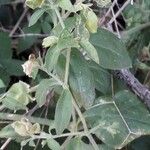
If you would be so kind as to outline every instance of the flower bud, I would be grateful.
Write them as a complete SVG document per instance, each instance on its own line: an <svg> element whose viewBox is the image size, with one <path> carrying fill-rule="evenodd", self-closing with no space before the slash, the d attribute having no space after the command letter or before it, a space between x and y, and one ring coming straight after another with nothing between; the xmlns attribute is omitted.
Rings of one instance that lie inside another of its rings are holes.
<svg viewBox="0 0 150 150"><path fill-rule="evenodd" d="M45 48L50 47L57 43L58 41L58 37L54 36L49 36L43 39L42 47L43 46Z"/></svg>
<svg viewBox="0 0 150 150"><path fill-rule="evenodd" d="M44 2L46 0L26 0L26 2L25 2L27 6L33 9L34 9L41 6Z"/></svg>
<svg viewBox="0 0 150 150"><path fill-rule="evenodd" d="M86 25L86 28L90 31L88 32L95 33L97 32L98 24L98 19L95 13L91 10L87 10L87 14L85 14L86 18L85 27Z"/></svg>

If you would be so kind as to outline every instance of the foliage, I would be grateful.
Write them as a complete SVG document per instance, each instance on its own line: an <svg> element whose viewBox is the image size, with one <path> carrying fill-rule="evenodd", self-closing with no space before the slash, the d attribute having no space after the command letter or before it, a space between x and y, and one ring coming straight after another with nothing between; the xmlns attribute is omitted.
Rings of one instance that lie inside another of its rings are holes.
<svg viewBox="0 0 150 150"><path fill-rule="evenodd" d="M146 85L150 87L149 74L149 65L150 55L149 51L150 43L149 34L150 22L150 4L149 0L136 1L133 6L129 3L122 12L125 17L127 27L121 33L115 23L115 15L110 19L115 25L114 29L104 27L99 27L99 20L97 10L110 10L113 4L108 0L104 1L100 0L90 3L86 1L77 1L74 3L69 0L61 0L57 1L49 0L26 0L25 4L28 7L24 9L23 15L32 13L29 21L23 20L21 25L21 34L15 34L20 32L15 26L9 35L3 27L0 36L0 111L0 118L2 123L0 126L0 138L3 139L7 138L17 142L16 147L18 149L18 142L21 148L30 149L47 149L58 150L62 149L71 150L113 150L118 149L139 150L139 140L143 145L143 150L150 146L146 142L150 134L150 117L148 108L140 100L136 95L132 93L128 87L112 76L112 71L123 69L131 69L137 78ZM0 1L0 7L10 5L14 5L15 1ZM4 22L0 20L3 26L5 21L9 24L6 19ZM17 45L13 46L15 41L17 41ZM16 20L20 19L16 15ZM17 82L13 80L17 77ZM9 26L5 25L8 30ZM31 8L31 12L27 9ZM12 21L10 24L14 25Z"/></svg>

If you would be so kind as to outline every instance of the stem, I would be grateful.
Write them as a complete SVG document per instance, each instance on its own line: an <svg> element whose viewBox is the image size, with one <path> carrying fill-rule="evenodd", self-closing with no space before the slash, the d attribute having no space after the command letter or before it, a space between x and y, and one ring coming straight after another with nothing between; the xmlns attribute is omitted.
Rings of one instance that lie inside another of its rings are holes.
<svg viewBox="0 0 150 150"><path fill-rule="evenodd" d="M52 122L54 121L47 119L45 119L37 117L26 116L15 114L4 113L0 113L0 119L4 120L8 120L17 121L22 119L20 118L24 118L23 117L28 119L30 122L34 123L38 123L42 125L46 125L49 126L54 123Z"/></svg>
<svg viewBox="0 0 150 150"><path fill-rule="evenodd" d="M66 62L65 73L65 77L64 82L67 86L68 82L69 71L70 59L71 49L68 49L67 51Z"/></svg>
<svg viewBox="0 0 150 150"><path fill-rule="evenodd" d="M43 65L40 69L45 72L55 80L62 86L66 86L64 84L58 77L51 73L47 71L44 67Z"/></svg>
<svg viewBox="0 0 150 150"><path fill-rule="evenodd" d="M11 138L8 138L4 144L0 147L0 150L4 150L11 141Z"/></svg>
<svg viewBox="0 0 150 150"><path fill-rule="evenodd" d="M84 132L80 132L66 133L58 135L54 135L48 134L44 132L40 132L42 133L39 135L33 135L32 138L35 139L49 139L53 138L54 139L63 137L76 136L85 136L85 133Z"/></svg>
<svg viewBox="0 0 150 150"><path fill-rule="evenodd" d="M130 35L134 33L142 30L146 28L150 27L150 22L147 22L147 23L139 25L135 27L130 29L131 30L124 31L122 34L122 36Z"/></svg>
<svg viewBox="0 0 150 150"><path fill-rule="evenodd" d="M65 26L63 20L57 7L57 5L56 7L52 0L49 0L50 5L53 5L55 12L61 25L64 30Z"/></svg>
<svg viewBox="0 0 150 150"><path fill-rule="evenodd" d="M79 108L74 99L72 100L74 101L72 101L75 109L77 112L80 118L83 125L84 131L86 135L89 139L92 145L95 150L99 150L99 149L95 141L91 135L91 133L90 135L88 129L84 116L83 117L82 113Z"/></svg>
<svg viewBox="0 0 150 150"><path fill-rule="evenodd" d="M37 86L31 87L29 92L31 93L36 91L39 85L35 85Z"/></svg>
<svg viewBox="0 0 150 150"><path fill-rule="evenodd" d="M54 5L54 9L58 18L61 25L64 30L65 26L61 17L60 12L59 12L57 7L55 6Z"/></svg>

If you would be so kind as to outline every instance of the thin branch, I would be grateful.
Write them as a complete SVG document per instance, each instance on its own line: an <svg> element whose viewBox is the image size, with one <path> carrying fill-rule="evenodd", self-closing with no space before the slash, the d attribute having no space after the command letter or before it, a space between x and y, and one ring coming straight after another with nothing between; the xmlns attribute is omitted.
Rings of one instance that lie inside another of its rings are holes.
<svg viewBox="0 0 150 150"><path fill-rule="evenodd" d="M41 37L41 38L49 36L49 34L38 34L29 33L25 34L20 34L9 36L12 37L16 38L25 37L35 37L33 36L37 37Z"/></svg>
<svg viewBox="0 0 150 150"><path fill-rule="evenodd" d="M4 150L11 141L11 138L8 138L4 144L0 147L0 150Z"/></svg>
<svg viewBox="0 0 150 150"><path fill-rule="evenodd" d="M12 37L12 36L16 31L18 28L20 24L24 18L28 10L29 9L25 7L25 8L22 14L14 27L10 33L9 36Z"/></svg>
<svg viewBox="0 0 150 150"><path fill-rule="evenodd" d="M129 3L130 5L131 0L127 0L124 4L118 11L115 15L109 22L109 24L111 24L115 21L114 20L115 17L116 19L120 14L126 7Z"/></svg>
<svg viewBox="0 0 150 150"><path fill-rule="evenodd" d="M0 119L3 120L9 120L16 121L21 120L22 117L27 118L30 122L34 123L38 123L42 125L45 125L50 126L51 124L52 122L53 124L53 121L48 119L45 119L37 117L23 115L13 114L5 113L1 113L0 111Z"/></svg>
<svg viewBox="0 0 150 150"><path fill-rule="evenodd" d="M124 81L126 85L130 87L130 88L141 100L143 102L147 105L150 110L150 90L139 82L138 79L136 79L134 75L127 69L121 69L123 70L115 71L114 70L114 75L116 76L120 79Z"/></svg>

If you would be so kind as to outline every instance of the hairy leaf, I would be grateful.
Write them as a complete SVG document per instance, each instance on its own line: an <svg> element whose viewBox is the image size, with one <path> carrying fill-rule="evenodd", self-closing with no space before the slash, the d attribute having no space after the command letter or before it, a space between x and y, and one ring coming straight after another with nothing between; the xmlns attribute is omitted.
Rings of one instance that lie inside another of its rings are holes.
<svg viewBox="0 0 150 150"><path fill-rule="evenodd" d="M61 150L61 148L58 142L57 142L53 139L48 140L46 141L49 148L53 150Z"/></svg>
<svg viewBox="0 0 150 150"><path fill-rule="evenodd" d="M92 128L97 126L97 129L92 133L95 133L103 142L107 144L113 148L121 148L136 138L141 137L139 136L150 134L150 127L149 129L150 123L150 116L148 111L145 107L134 94L126 90L120 92L115 95L115 99L114 101L108 98L99 98L99 103L88 110L84 114L88 123L90 124Z"/></svg>
<svg viewBox="0 0 150 150"><path fill-rule="evenodd" d="M97 64L91 61L88 65L89 65L90 70L92 71L95 82L95 86L97 90L105 94L110 92L111 90L111 76L109 72L101 67Z"/></svg>
<svg viewBox="0 0 150 150"><path fill-rule="evenodd" d="M114 34L104 29L100 28L99 28L97 32L97 33L91 35L90 41L95 47L99 56L100 63L100 67L101 66L105 68L110 69L116 70L114 69L130 68L132 66L131 61L129 57L125 47L122 41L115 36Z"/></svg>
<svg viewBox="0 0 150 150"><path fill-rule="evenodd" d="M74 49L73 49L71 53L71 61L69 81L70 85L72 91L74 96L78 102L86 108L91 106L92 105L95 98L95 89L94 78L92 73L88 66L87 62L85 61L83 57L82 57L80 52Z"/></svg>
<svg viewBox="0 0 150 150"><path fill-rule="evenodd" d="M48 93L49 91L50 93L50 89L51 91L54 87L59 85L59 83L53 79L43 79L40 83L36 92L36 96L35 94L36 100L37 102L40 107L46 102L46 97Z"/></svg>
<svg viewBox="0 0 150 150"><path fill-rule="evenodd" d="M68 125L70 121L71 117L72 107L72 100L73 98L69 90L68 89L64 89L62 92L60 97L57 103L55 113L55 125L57 134L61 134Z"/></svg>
<svg viewBox="0 0 150 150"><path fill-rule="evenodd" d="M29 21L29 27L35 24L44 13L46 10L47 9L39 9L35 11L32 15Z"/></svg>

